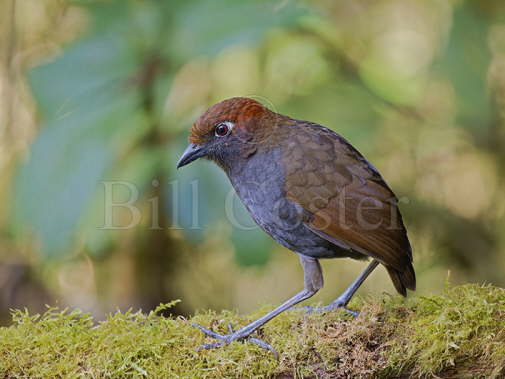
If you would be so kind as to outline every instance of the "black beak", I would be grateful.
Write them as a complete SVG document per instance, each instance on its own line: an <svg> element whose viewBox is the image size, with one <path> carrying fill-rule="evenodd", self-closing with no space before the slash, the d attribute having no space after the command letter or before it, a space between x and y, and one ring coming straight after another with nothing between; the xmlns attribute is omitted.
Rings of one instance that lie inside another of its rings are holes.
<svg viewBox="0 0 505 379"><path fill-rule="evenodd" d="M189 144L188 146L181 156L178 162L177 163L177 168L183 167L184 166L205 155L205 152L202 146L194 144Z"/></svg>

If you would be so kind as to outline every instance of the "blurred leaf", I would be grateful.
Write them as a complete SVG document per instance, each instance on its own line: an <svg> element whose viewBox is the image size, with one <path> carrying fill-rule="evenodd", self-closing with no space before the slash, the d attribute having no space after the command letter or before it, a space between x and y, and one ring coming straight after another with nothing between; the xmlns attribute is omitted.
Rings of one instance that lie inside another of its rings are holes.
<svg viewBox="0 0 505 379"><path fill-rule="evenodd" d="M307 13L307 9L303 9L300 3L295 1L283 2L280 7L278 2L260 0L254 1L217 0L213 1L201 1L187 2L187 6L183 9L176 19L172 44L173 52L181 61L200 55L210 55L215 54L225 47L234 44L246 44L255 43L274 27L279 28L294 24L303 15Z"/></svg>
<svg viewBox="0 0 505 379"><path fill-rule="evenodd" d="M490 99L487 90L487 72L491 57L487 42L489 25L489 21L475 10L468 2L467 2L455 9L452 28L449 43L443 55L435 67L442 77L446 77L452 82L457 94L458 118L465 126L471 128L475 133L479 129L488 126L492 115Z"/></svg>
<svg viewBox="0 0 505 379"><path fill-rule="evenodd" d="M123 80L134 73L136 68L136 61L124 37L118 32L113 32L106 34L97 34L68 48L63 55L46 65L34 68L29 75L32 91L38 104L38 108L45 120L64 116L72 112L77 112L87 109L84 113L93 112L95 107L102 102L112 100L126 89L129 84Z"/></svg>
<svg viewBox="0 0 505 379"><path fill-rule="evenodd" d="M110 148L112 138L120 136L121 128L131 124L138 124L143 121L135 113L135 98L124 95L121 99L118 95L101 113L95 108L96 117L90 119L81 112L71 113L68 117L48 123L32 146L31 155L27 163L20 169L16 184L15 208L17 212L16 223L22 229L33 229L42 241L44 253L49 256L61 253L67 246L83 211L89 203L103 173L113 163L114 155Z"/></svg>
<svg viewBox="0 0 505 379"><path fill-rule="evenodd" d="M395 68L389 66L380 59L371 55L369 58L360 65L360 75L369 88L382 98L391 103L403 105L411 105L416 103L422 93L424 82L423 76L410 76L402 75L395 70Z"/></svg>
<svg viewBox="0 0 505 379"><path fill-rule="evenodd" d="M15 201L16 223L19 229L33 230L42 243L42 251L47 256L62 254L69 244L82 214L97 189L98 182L103 174L114 162L113 142L119 140L122 133L143 124L143 115L139 108L140 100L139 94L129 80L137 69L136 60L120 28L115 28L114 20L107 19L112 27L107 33L92 35L70 47L59 57L47 65L35 68L30 74L30 82L44 122L42 129L32 147L29 159L20 170L16 183L16 197Z"/></svg>

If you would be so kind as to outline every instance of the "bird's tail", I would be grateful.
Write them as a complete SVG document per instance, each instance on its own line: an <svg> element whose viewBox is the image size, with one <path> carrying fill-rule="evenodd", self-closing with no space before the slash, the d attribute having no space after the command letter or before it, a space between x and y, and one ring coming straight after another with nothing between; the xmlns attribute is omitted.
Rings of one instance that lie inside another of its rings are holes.
<svg viewBox="0 0 505 379"><path fill-rule="evenodd" d="M416 286L416 278L415 274L414 269L411 262L406 264L403 271L400 271L390 266L386 266L389 275L396 289L399 293L405 297L407 293L406 289L415 290Z"/></svg>

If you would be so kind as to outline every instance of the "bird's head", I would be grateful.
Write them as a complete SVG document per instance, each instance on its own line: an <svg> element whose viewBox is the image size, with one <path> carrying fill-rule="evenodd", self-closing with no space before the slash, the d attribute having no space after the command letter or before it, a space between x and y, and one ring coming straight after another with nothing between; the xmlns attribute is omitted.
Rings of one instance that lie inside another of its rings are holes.
<svg viewBox="0 0 505 379"><path fill-rule="evenodd" d="M259 141L264 140L275 125L275 120L278 115L271 111L255 100L248 98L237 97L225 100L210 107L192 126L189 139L189 144L177 163L177 168L184 166L199 158L203 157L214 161L224 168L228 167L231 161L254 154L257 149Z"/></svg>

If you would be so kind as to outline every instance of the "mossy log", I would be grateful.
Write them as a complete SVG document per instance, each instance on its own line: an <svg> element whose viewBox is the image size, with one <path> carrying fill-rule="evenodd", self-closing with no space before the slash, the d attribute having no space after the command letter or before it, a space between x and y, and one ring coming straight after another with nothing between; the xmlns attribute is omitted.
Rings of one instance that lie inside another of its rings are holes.
<svg viewBox="0 0 505 379"><path fill-rule="evenodd" d="M236 327L255 319L271 307L265 307L252 314L241 316L229 311L199 313L189 320L182 318L165 318L158 315L160 311L168 309L176 302L162 305L148 314L140 312L117 313L98 323L90 316L79 311L50 309L43 315L31 315L26 311L14 310L12 326L0 328L0 378L77 377L241 377L321 378L360 377L505 377L505 289L485 285L465 285L449 288L440 296L412 297L405 301L397 296L378 299L356 299L351 306L362 311L356 320L342 312L308 314L295 310L279 315L256 334L275 347L280 355L278 360L269 352L249 343L235 342L223 348L197 352L195 347L212 341L190 325L193 321L225 333L230 322Z"/></svg>

